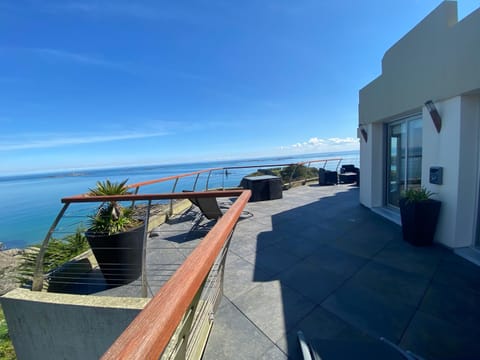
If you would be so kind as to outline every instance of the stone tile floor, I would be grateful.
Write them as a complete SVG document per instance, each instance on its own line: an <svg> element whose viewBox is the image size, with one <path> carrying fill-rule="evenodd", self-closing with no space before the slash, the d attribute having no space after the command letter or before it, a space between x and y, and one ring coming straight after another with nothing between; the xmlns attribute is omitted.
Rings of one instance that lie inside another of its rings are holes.
<svg viewBox="0 0 480 360"><path fill-rule="evenodd" d="M247 204L247 210L255 215L239 222L234 233L227 258L224 283L224 294L203 359L302 359L297 340L297 330L302 330L308 339L316 339L327 359L340 357L340 353L331 350L340 343L347 353L346 358L358 358L357 348L374 349L380 335L427 359L480 359L480 268L441 246L420 248L412 246L402 240L400 227L383 219L359 204L357 188L346 185L322 187L313 184L284 191L282 199Z"/></svg>

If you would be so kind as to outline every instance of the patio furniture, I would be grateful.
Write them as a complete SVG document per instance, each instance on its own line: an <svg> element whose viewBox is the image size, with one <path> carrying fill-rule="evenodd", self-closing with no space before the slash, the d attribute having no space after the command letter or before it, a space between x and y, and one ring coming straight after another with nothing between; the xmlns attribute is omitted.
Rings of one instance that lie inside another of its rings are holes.
<svg viewBox="0 0 480 360"><path fill-rule="evenodd" d="M268 200L281 199L283 195L282 193L283 187L282 181L280 177L276 176L268 175L264 175L260 176L254 176L244 177L241 182L240 186L245 189L249 189L252 191L252 195L249 201L251 202Z"/></svg>
<svg viewBox="0 0 480 360"><path fill-rule="evenodd" d="M320 186L329 185L334 185L338 183L338 175L336 171L330 171L323 168L320 168L318 173L319 177L319 184Z"/></svg>
<svg viewBox="0 0 480 360"><path fill-rule="evenodd" d="M215 197L192 197L188 200L200 210L203 216L209 220L216 220L220 218L223 214L222 210L221 210ZM183 190L182 192L188 193L189 192L194 192L191 190Z"/></svg>
<svg viewBox="0 0 480 360"><path fill-rule="evenodd" d="M339 183L346 184L350 184L355 183L359 186L359 168L356 167L352 164L346 164L341 166L339 177Z"/></svg>
<svg viewBox="0 0 480 360"><path fill-rule="evenodd" d="M215 197L209 197L205 198L190 198L189 200L196 206L197 206L205 217L210 220L216 220L221 217L223 213L220 208Z"/></svg>
<svg viewBox="0 0 480 360"><path fill-rule="evenodd" d="M228 208L230 205L226 203L222 203L219 205L215 197L190 197L189 201L200 210L202 216L209 220L218 220ZM239 220L254 216L250 211L243 210ZM191 190L182 190L182 192L194 192ZM199 221L200 219L196 219Z"/></svg>

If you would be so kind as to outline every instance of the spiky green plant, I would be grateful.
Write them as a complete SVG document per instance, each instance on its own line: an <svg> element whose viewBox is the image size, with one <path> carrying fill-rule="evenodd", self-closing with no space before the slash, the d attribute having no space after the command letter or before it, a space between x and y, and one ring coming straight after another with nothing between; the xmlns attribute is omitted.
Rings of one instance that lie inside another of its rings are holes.
<svg viewBox="0 0 480 360"><path fill-rule="evenodd" d="M402 197L405 198L407 203L418 202L427 200L431 198L434 193L430 191L423 187L419 188L410 188L403 192Z"/></svg>
<svg viewBox="0 0 480 360"><path fill-rule="evenodd" d="M102 204L95 215L91 217L91 225L90 229L94 232L103 233L110 235L127 230L140 224L140 221L133 217L133 212L131 208L124 208L116 201L111 201ZM96 188L90 189L89 196L101 196L124 195L129 194L128 188L126 185L128 179L121 182L112 182L108 179L105 181L97 181Z"/></svg>
<svg viewBox="0 0 480 360"><path fill-rule="evenodd" d="M78 228L74 234L69 235L62 239L51 238L49 242L45 253L43 267L43 272L48 273L64 264L76 256L89 249L88 243L84 235L84 229ZM28 286L31 282L36 263L36 259L40 249L40 245L36 244L26 248L24 253L22 256L22 262L18 269L20 284Z"/></svg>

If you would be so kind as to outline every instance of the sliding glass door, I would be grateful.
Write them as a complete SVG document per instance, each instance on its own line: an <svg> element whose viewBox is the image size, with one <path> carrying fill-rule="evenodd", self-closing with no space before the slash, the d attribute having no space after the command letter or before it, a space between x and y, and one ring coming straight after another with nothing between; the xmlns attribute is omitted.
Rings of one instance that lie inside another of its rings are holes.
<svg viewBox="0 0 480 360"><path fill-rule="evenodd" d="M419 188L421 184L422 141L422 120L420 115L414 117L395 122L388 125L387 138L387 148L388 154L387 158L386 201L388 206L398 207L399 203L399 199L403 191L409 188Z"/></svg>

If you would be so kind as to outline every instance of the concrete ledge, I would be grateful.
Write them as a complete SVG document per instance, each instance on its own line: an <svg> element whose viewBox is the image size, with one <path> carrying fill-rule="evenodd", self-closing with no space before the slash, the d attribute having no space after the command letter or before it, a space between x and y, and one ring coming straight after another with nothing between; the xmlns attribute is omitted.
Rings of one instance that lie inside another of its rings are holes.
<svg viewBox="0 0 480 360"><path fill-rule="evenodd" d="M39 292L18 288L0 297L0 302L7 300L17 300L32 301L52 304L86 306L92 306L104 308L141 309L151 300L148 298L115 297L84 295L59 294L57 293Z"/></svg>
<svg viewBox="0 0 480 360"><path fill-rule="evenodd" d="M0 298L1 303L9 329L9 333L19 359L99 359L103 354L144 307L148 303L149 299L60 294L41 292L34 292L24 289L15 289Z"/></svg>

